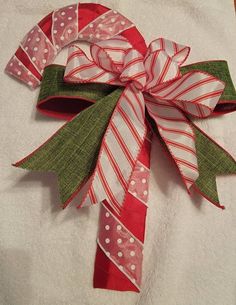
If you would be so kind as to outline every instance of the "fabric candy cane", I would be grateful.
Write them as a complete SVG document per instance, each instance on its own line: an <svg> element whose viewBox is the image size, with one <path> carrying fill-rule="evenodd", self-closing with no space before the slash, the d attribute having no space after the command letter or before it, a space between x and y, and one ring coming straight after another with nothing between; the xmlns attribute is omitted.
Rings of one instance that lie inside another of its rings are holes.
<svg viewBox="0 0 236 305"><path fill-rule="evenodd" d="M134 25L126 18L117 12L97 4L84 4L80 3L62 8L49 14L27 33L16 52L9 62L5 70L8 73L26 84L33 89L37 87L40 83L45 66L51 63L62 48L77 39L92 42L105 40L119 34L122 37L127 37L131 44L137 47L140 51L145 50L145 43L141 35ZM118 257L119 261L111 260L112 254L108 260L106 248L108 247L107 238L105 244L103 239L98 237L99 246L97 252L94 279L94 287L107 288L121 290L131 290L138 291L140 286L141 278L142 252L145 228L146 206L148 196L138 193L134 197L135 191L130 196L130 191L136 188L130 184L129 193L126 189L127 197L126 201L130 210L131 202L135 205L140 205L139 210L139 217L130 216L130 211L117 216L122 224L122 229L119 233L126 234L134 248L140 250L134 258L130 255L131 259L137 263L131 264L130 260L126 258L126 263L122 262L121 254L114 256ZM142 181L146 180L144 193L148 191L149 155L150 146L147 139L140 155L140 157L147 166L141 167L141 160L136 166L136 170L133 176L133 181L138 180ZM105 203L101 209L100 230L101 235L105 223L103 218ZM145 172L141 172L144 178L137 179L137 172L141 169L145 168ZM38 108L45 113L43 105L46 101L44 99ZM110 268L113 268L113 275L107 279L107 274L111 273ZM64 115L54 112L54 115L62 117ZM105 269L109 267L109 272L106 274ZM111 220L115 214L111 211ZM117 281L110 281L113 276ZM87 106L81 105L81 110ZM107 154L112 152L107 148ZM101 253L106 253L105 259ZM115 231L110 230L111 236ZM137 231L137 223L139 223L139 228ZM118 240L124 242L123 238ZM118 280L121 276L123 280ZM121 271L121 264L123 268Z"/></svg>
<svg viewBox="0 0 236 305"><path fill-rule="evenodd" d="M199 63L188 66L183 66L190 52L190 48L167 39L159 38L151 42L147 48L143 38L134 25L126 18L117 12L96 4L79 4L65 7L55 11L44 18L25 36L16 52L7 65L6 72L14 76L32 88L36 87L43 82L39 97L38 109L48 115L70 119L67 123L45 143L30 155L14 165L33 170L53 171L57 173L62 204L65 208L73 199L79 207L100 203L101 207L94 276L94 287L107 289L140 291L142 266L149 177L151 136L151 128L155 132L170 157L175 164L189 193L193 187L217 206L223 208L219 203L215 179L217 174L236 173L236 164L232 157L191 122L192 117L203 119L235 110L235 91L225 63L221 62ZM66 68L55 66L48 66L62 48L75 40L85 40L91 43L89 57L76 45L70 45Z"/></svg>

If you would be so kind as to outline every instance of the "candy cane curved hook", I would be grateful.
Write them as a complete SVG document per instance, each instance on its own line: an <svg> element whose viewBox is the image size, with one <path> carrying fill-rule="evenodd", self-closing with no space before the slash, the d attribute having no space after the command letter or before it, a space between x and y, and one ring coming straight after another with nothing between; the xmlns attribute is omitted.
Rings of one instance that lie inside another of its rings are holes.
<svg viewBox="0 0 236 305"><path fill-rule="evenodd" d="M73 42L80 40L86 41L91 43L94 42L109 39L116 35L121 35L126 38L139 52L144 53L146 50L146 45L143 37L131 21L119 13L99 4L87 3L78 3L58 9L52 12L45 17L27 33L21 42L19 47L6 66L5 71L27 85L32 89L36 88L40 83L42 76L45 67L53 62L55 58L62 48Z"/></svg>

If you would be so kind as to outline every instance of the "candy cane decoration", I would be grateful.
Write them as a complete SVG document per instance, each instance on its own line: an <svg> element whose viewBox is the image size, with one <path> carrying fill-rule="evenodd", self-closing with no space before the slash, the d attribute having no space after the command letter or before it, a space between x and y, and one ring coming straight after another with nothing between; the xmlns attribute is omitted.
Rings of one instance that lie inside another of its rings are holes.
<svg viewBox="0 0 236 305"><path fill-rule="evenodd" d="M47 16L25 36L16 52L7 65L6 71L33 88L39 85L45 66L53 61L58 52L72 41L85 40L92 43L90 50L91 60L76 44L70 47L64 78L64 82L77 83L96 83L126 87L121 93L113 109L103 137L96 165L91 176L82 179L78 182L79 176L73 175L78 183L69 191L66 187L66 196L61 198L65 206L75 197L84 181L84 196L77 206L81 206L101 203L100 227L97 241L98 243L94 276L94 287L122 290L140 291L141 281L141 270L148 191L148 184L150 160L150 130L146 118L154 125L179 170L188 191L198 181L199 171L196 143L196 130L187 115L192 115L202 119L212 114L224 90L225 84L218 78L206 72L195 70L182 74L181 66L189 54L190 48L163 38L155 39L147 48L141 35L130 21L115 11L96 4L80 4L66 7L53 12ZM40 157L40 148L16 165L28 168L23 164L33 156L35 164ZM39 167L29 166L30 169L52 169L51 164L45 168L41 161ZM72 180L71 175L65 175L67 182ZM60 166L56 173L61 175ZM44 161L43 155L38 160ZM63 187L70 185L64 182Z"/></svg>
<svg viewBox="0 0 236 305"><path fill-rule="evenodd" d="M53 62L60 50L72 42L77 41L85 41L92 43L108 40L118 35L127 43L135 48L142 54L146 51L145 41L135 26L125 17L117 12L98 4L87 4L79 3L56 10L45 17L25 35L19 47L7 65L5 71L33 89L40 85L44 68ZM105 201L102 203L100 217L98 243L95 265L94 278L94 287L118 290L124 290L139 291L141 282L142 254L144 239L146 214L148 194L148 185L150 161L150 133L148 133L133 172L123 206L123 212L119 214ZM106 150L107 155L112 156L108 146ZM125 248L129 242L129 251ZM100 172L102 182L103 173Z"/></svg>

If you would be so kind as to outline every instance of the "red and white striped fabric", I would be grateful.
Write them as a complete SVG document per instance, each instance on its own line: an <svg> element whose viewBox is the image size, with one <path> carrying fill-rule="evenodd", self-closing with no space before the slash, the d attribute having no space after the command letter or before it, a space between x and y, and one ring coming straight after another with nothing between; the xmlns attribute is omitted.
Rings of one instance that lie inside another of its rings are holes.
<svg viewBox="0 0 236 305"><path fill-rule="evenodd" d="M68 61L64 78L67 82L100 82L125 86L109 124L103 140L96 168L91 179L90 186L82 204L92 204L106 200L117 213L121 210L128 185L133 169L146 134L145 119L145 108L156 123L158 130L177 166L188 191L198 176L198 169L195 145L194 133L185 114L190 114L200 118L208 117L214 109L224 89L224 84L213 76L201 71L193 71L182 76L179 67L186 60L190 48L162 38L154 41L149 45L145 57L134 49L124 37L117 36L111 39L91 45L91 59L78 47L70 46Z"/></svg>

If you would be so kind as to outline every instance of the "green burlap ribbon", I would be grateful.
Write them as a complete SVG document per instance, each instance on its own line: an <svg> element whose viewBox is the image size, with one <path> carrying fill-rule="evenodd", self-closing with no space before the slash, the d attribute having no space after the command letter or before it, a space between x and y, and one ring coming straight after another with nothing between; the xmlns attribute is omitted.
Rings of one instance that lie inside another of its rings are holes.
<svg viewBox="0 0 236 305"><path fill-rule="evenodd" d="M25 169L41 171L51 171L56 173L58 177L60 195L62 204L65 205L70 201L73 196L89 178L95 167L102 139L114 109L123 89L115 86L100 84L66 84L63 80L64 66L52 65L46 68L44 73L38 101L38 108L42 111L50 115L56 115L66 117L74 117L68 122L45 143L27 157L14 165ZM193 124L193 128L196 136L196 148L199 170L199 177L194 186L210 201L219 206L219 200L216 185L216 176L223 174L236 174L236 162L228 153ZM195 70L205 71L220 79L225 82L226 86L220 100L225 103L219 103L216 108L216 113L233 111L235 107L236 93L230 75L226 61L209 61L181 67L182 74ZM153 131L160 137L156 127ZM160 142L165 145L163 141Z"/></svg>

